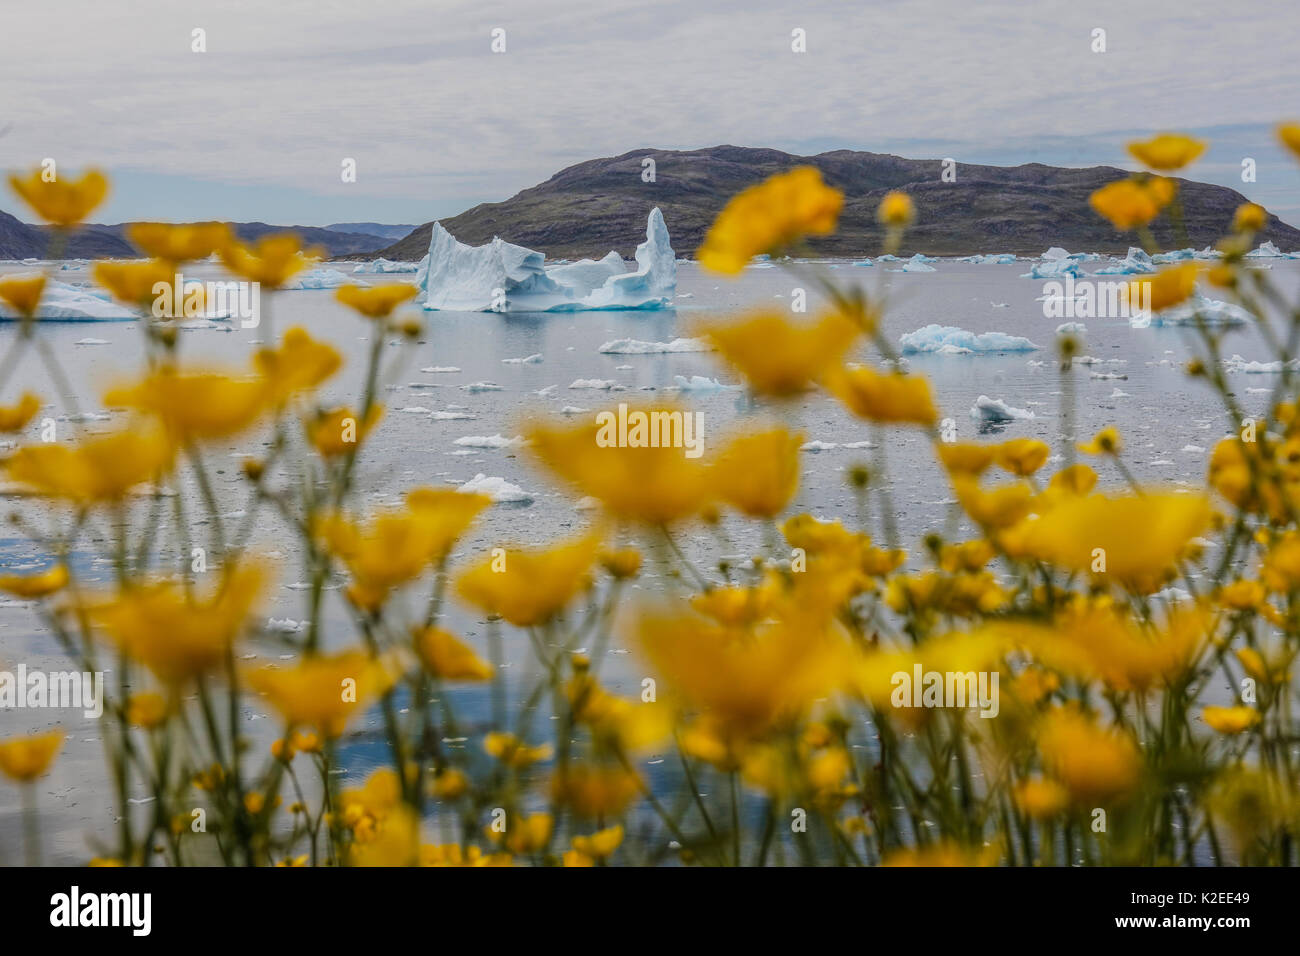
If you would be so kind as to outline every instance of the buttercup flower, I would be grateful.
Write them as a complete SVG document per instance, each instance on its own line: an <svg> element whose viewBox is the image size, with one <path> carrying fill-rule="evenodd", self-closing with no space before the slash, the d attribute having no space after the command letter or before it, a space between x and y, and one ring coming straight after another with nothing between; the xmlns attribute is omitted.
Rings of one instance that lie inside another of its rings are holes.
<svg viewBox="0 0 1300 956"><path fill-rule="evenodd" d="M337 289L336 298L339 302L353 309L365 317L372 319L387 318L397 306L415 297L421 291L416 285L397 283L368 288L352 284L345 284Z"/></svg>
<svg viewBox="0 0 1300 956"><path fill-rule="evenodd" d="M130 223L126 228L126 238L147 256L173 263L181 263L206 259L223 249L234 239L228 224L216 222L176 225L154 222Z"/></svg>
<svg viewBox="0 0 1300 956"><path fill-rule="evenodd" d="M1120 231L1128 231L1149 224L1172 199L1174 192L1171 181L1156 176L1144 183L1130 179L1120 180L1102 187L1092 193L1090 197L1090 204L1097 213L1109 221Z"/></svg>
<svg viewBox="0 0 1300 956"><path fill-rule="evenodd" d="M884 196L877 210L877 220L884 225L898 227L909 225L915 219L915 208L910 196L900 191L891 191Z"/></svg>
<svg viewBox="0 0 1300 956"><path fill-rule="evenodd" d="M47 281L43 273L33 275L16 275L0 278L0 300L6 303L16 311L19 317L27 319L35 318Z"/></svg>
<svg viewBox="0 0 1300 956"><path fill-rule="evenodd" d="M83 439L78 445L46 444L23 446L9 459L5 466L12 480L38 493L85 503L120 500L135 486L157 478L171 469L174 453L173 445L159 432L134 429L116 433Z"/></svg>
<svg viewBox="0 0 1300 956"><path fill-rule="evenodd" d="M107 178L98 170L88 170L80 178L71 180L63 176L48 181L43 169L35 169L25 177L10 175L9 181L12 188L42 219L56 226L69 227L82 223L107 196L109 185Z"/></svg>
<svg viewBox="0 0 1300 956"><path fill-rule="evenodd" d="M42 776L48 771L66 736L61 730L22 737L10 738L0 741L0 771L11 780L21 783L29 783Z"/></svg>
<svg viewBox="0 0 1300 956"><path fill-rule="evenodd" d="M371 701L385 692L391 684L391 677L383 664L361 651L351 650L335 654L306 657L292 668L263 668L249 671L246 678L254 690L263 693L289 726L314 728L325 737L337 737L343 732L348 721L360 714Z"/></svg>
<svg viewBox="0 0 1300 956"><path fill-rule="evenodd" d="M913 424L925 426L933 425L938 416L932 401L929 384L924 378L891 372L879 373L863 366L833 371L827 383L828 387L852 412L860 417L883 424Z"/></svg>
<svg viewBox="0 0 1300 956"><path fill-rule="evenodd" d="M0 590L24 599L36 599L45 597L57 592L66 586L69 580L68 568L63 564L56 564L46 571L30 575L5 574L0 576Z"/></svg>
<svg viewBox="0 0 1300 956"><path fill-rule="evenodd" d="M700 329L701 334L714 344L725 361L743 375L754 392L775 397L788 397L808 390L840 362L863 332L862 327L838 311L827 312L813 323L799 323L776 311L760 311L737 321L703 323Z"/></svg>
<svg viewBox="0 0 1300 956"><path fill-rule="evenodd" d="M781 428L736 437L722 449L714 466L714 476L719 498L750 517L773 517L786 507L798 487L799 450L804 437Z"/></svg>
<svg viewBox="0 0 1300 956"><path fill-rule="evenodd" d="M0 433L14 434L22 431L42 407L41 398L30 392L24 392L16 404L8 406L0 406Z"/></svg>
<svg viewBox="0 0 1300 956"><path fill-rule="evenodd" d="M456 582L457 591L464 600L489 614L498 616L517 626L526 627L546 622L562 611L572 598L589 586L599 543L596 536L589 535L542 550L506 548L504 555L490 556L461 573Z"/></svg>
<svg viewBox="0 0 1300 956"><path fill-rule="evenodd" d="M1207 143L1182 134L1163 133L1146 142L1132 142L1127 145L1128 152L1149 168L1164 172L1180 169L1192 162L1204 152Z"/></svg>
<svg viewBox="0 0 1300 956"><path fill-rule="evenodd" d="M315 248L304 251L299 237L291 232L264 236L251 246L238 242L230 242L219 250L222 261L228 269L245 279L257 282L268 289L278 289L299 272L326 255L324 250Z"/></svg>
<svg viewBox="0 0 1300 956"><path fill-rule="evenodd" d="M1207 706L1202 713L1205 722L1217 732L1226 735L1240 734L1256 725L1260 719L1259 711L1252 707L1244 706L1225 707Z"/></svg>

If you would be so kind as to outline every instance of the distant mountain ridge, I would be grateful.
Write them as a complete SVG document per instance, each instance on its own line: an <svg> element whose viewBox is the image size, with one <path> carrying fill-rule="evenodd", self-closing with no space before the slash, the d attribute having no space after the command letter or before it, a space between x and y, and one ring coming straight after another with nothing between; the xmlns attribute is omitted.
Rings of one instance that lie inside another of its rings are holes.
<svg viewBox="0 0 1300 956"><path fill-rule="evenodd" d="M1130 174L1115 167L1063 168L1034 163L1011 167L957 164L955 182L941 182L941 160L914 160L886 154L840 150L805 157L765 148L720 146L688 151L637 149L615 157L580 162L502 202L481 204L440 222L460 241L476 246L497 237L558 257L598 257L615 248L627 258L643 238L648 210L657 205L662 209L678 255L694 255L715 215L731 196L773 174L804 164L818 167L828 183L844 191L846 197L837 234L809 243L820 254L850 257L873 256L881 251L883 231L874 218L880 199L890 189L906 190L917 206L917 223L906 233L905 252L944 255L1009 252L1034 256L1054 245L1081 252L1122 253L1139 242L1133 234L1117 232L1088 206L1088 197L1097 187ZM1225 187L1181 179L1181 192L1189 240L1177 243L1166 217L1159 218L1153 231L1163 247L1208 246L1227 232L1235 209L1246 197ZM425 223L406 237L375 254L389 259L415 261L427 253L432 223ZM1271 240L1288 251L1300 249L1300 231L1272 216L1256 241ZM642 182L642 163L647 156L655 160L655 183Z"/></svg>
<svg viewBox="0 0 1300 956"><path fill-rule="evenodd" d="M352 222L350 223L336 223L325 226L324 229L335 232L370 235L392 240L398 240L403 238L416 228L417 224L386 224L371 222Z"/></svg>
<svg viewBox="0 0 1300 956"><path fill-rule="evenodd" d="M393 234L343 231L334 227L277 226L261 222L230 223L241 241L252 241L270 233L289 231L299 234L306 244L323 246L331 258L372 253L398 238ZM126 223L108 225L88 223L74 235L68 248L62 254L62 258L137 258L140 254L125 238ZM45 256L51 236L45 227L23 223L10 214L0 211L0 259L41 258ZM412 227L393 226L386 229L405 229L398 235L405 235ZM376 227L381 224L356 224Z"/></svg>

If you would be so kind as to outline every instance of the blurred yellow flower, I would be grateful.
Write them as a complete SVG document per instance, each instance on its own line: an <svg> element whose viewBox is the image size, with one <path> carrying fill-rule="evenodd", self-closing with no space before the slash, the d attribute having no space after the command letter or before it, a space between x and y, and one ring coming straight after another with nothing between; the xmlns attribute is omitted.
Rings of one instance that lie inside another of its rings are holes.
<svg viewBox="0 0 1300 956"><path fill-rule="evenodd" d="M966 847L951 841L941 841L924 847L895 849L882 859L881 865L887 867L983 867L995 865L998 857L998 848L994 846L979 848Z"/></svg>
<svg viewBox="0 0 1300 956"><path fill-rule="evenodd" d="M104 401L107 406L125 406L155 416L174 439L181 444L227 437L242 432L257 422L267 410L269 392L263 380L215 370L181 370L171 366L159 366L135 383L117 386L105 393Z"/></svg>
<svg viewBox="0 0 1300 956"><path fill-rule="evenodd" d="M64 588L70 579L66 565L60 563L54 565L46 571L29 575L6 574L0 576L0 590L24 599L35 599L48 596Z"/></svg>
<svg viewBox="0 0 1300 956"><path fill-rule="evenodd" d="M633 771L621 765L597 765L581 763L571 764L556 772L551 782L551 795L556 804L566 807L579 817L590 819L602 819L619 816L640 796L643 786L641 778Z"/></svg>
<svg viewBox="0 0 1300 956"><path fill-rule="evenodd" d="M500 853L484 854L480 848L473 846L463 849L457 844L425 845L420 847L419 858L419 865L423 867L468 867L511 866L512 862L509 854Z"/></svg>
<svg viewBox="0 0 1300 956"><path fill-rule="evenodd" d="M45 169L37 168L24 177L10 175L9 182L14 191L44 220L56 226L68 227L81 223L106 198L109 188L108 180L99 170L89 169L78 179L57 178L47 181Z"/></svg>
<svg viewBox="0 0 1300 956"><path fill-rule="evenodd" d="M897 191L890 191L882 199L877 210L877 220L883 225L895 227L908 226L915 219L915 208L912 200L905 192Z"/></svg>
<svg viewBox="0 0 1300 956"><path fill-rule="evenodd" d="M996 463L1003 469L1015 475L1022 477L1034 474L1046 463L1051 451L1048 445L1035 439L1020 438L1007 441L994 448Z"/></svg>
<svg viewBox="0 0 1300 956"><path fill-rule="evenodd" d="M828 378L827 388L857 416L882 424L913 424L925 426L933 425L938 416L932 401L929 383L922 377L890 372L879 373L865 366L835 370Z"/></svg>
<svg viewBox="0 0 1300 956"><path fill-rule="evenodd" d="M342 364L342 355L329 343L314 339L301 326L293 326L286 331L278 348L263 348L254 355L254 366L267 384L276 404L280 404L300 392L312 390L336 373Z"/></svg>
<svg viewBox="0 0 1300 956"><path fill-rule="evenodd" d="M788 397L806 391L823 378L828 371L839 364L862 333L862 326L839 311L828 311L813 322L794 322L781 312L764 310L752 313L737 321L721 321L700 324L699 333L715 345L725 362L743 375L754 393L776 397Z"/></svg>
<svg viewBox="0 0 1300 956"><path fill-rule="evenodd" d="M41 399L33 393L24 391L17 404L10 406L0 406L0 433L13 434L22 431L42 407Z"/></svg>
<svg viewBox="0 0 1300 956"><path fill-rule="evenodd" d="M1100 188L1090 195L1090 204L1097 213L1109 221L1120 231L1128 231L1149 224L1173 198L1172 182L1158 177L1154 177L1144 183L1129 179L1116 181Z"/></svg>
<svg viewBox="0 0 1300 956"><path fill-rule="evenodd" d="M11 738L0 741L0 771L11 780L21 783L29 783L42 776L47 772L64 741L65 735L61 730L21 737Z"/></svg>
<svg viewBox="0 0 1300 956"><path fill-rule="evenodd" d="M267 569L252 562L226 570L223 580L207 596L187 594L179 584L167 582L128 587L111 600L94 603L87 609L89 617L125 655L147 667L162 683L176 687L224 666L231 648L266 589Z"/></svg>
<svg viewBox="0 0 1300 956"><path fill-rule="evenodd" d="M358 415L346 406L321 413L306 425L308 439L323 458L334 458L356 450L384 415L384 405L372 404L364 420L360 420Z"/></svg>
<svg viewBox="0 0 1300 956"><path fill-rule="evenodd" d="M987 529L1004 529L1016 524L1030 512L1034 498L1033 489L1021 482L993 487L987 490L981 488L977 479L964 476L954 476L952 480L953 488L964 511L980 526Z"/></svg>
<svg viewBox="0 0 1300 956"><path fill-rule="evenodd" d="M527 816L516 814L513 821L507 821L505 836L505 844L515 855L526 855L541 851L549 841L554 827L554 819L550 813L537 813ZM489 837L498 835L489 831Z"/></svg>
<svg viewBox="0 0 1300 956"><path fill-rule="evenodd" d="M1277 128L1277 134L1282 144L1298 157L1300 157L1300 124L1294 123L1282 123Z"/></svg>
<svg viewBox="0 0 1300 956"><path fill-rule="evenodd" d="M713 478L719 499L751 518L770 518L780 514L797 491L799 471L799 450L804 437L780 427L735 437L722 448L713 466Z"/></svg>
<svg viewBox="0 0 1300 956"><path fill-rule="evenodd" d="M572 845L574 851L592 859L599 860L605 859L612 855L621 844L624 837L624 827L620 824L596 832L589 835L583 835L573 836Z"/></svg>
<svg viewBox="0 0 1300 956"><path fill-rule="evenodd" d="M291 233L266 235L250 246L234 240L218 250L222 260L228 269L246 280L257 282L268 289L277 289L299 272L326 255L323 249L314 248L304 251L300 237Z"/></svg>
<svg viewBox="0 0 1300 956"><path fill-rule="evenodd" d="M998 446L984 445L972 442L936 442L934 446L937 456L947 472L952 475L978 476L990 467L998 457Z"/></svg>
<svg viewBox="0 0 1300 956"><path fill-rule="evenodd" d="M843 193L824 184L820 173L815 167L803 166L771 177L762 183L744 190L729 201L713 223L696 254L701 267L726 274L737 274L756 255L781 251L806 235L828 235L834 231L843 201Z"/></svg>
<svg viewBox="0 0 1300 956"><path fill-rule="evenodd" d="M348 721L363 711L370 702L387 691L393 681L385 666L362 651L350 650L335 654L305 657L292 668L265 667L246 672L251 687L265 695L289 726L314 728L325 737L337 737L343 732Z"/></svg>
<svg viewBox="0 0 1300 956"><path fill-rule="evenodd" d="M233 239L230 227L223 222L210 222L178 225L156 222L135 222L127 225L125 230L126 238L147 256L173 263L181 263L206 259L225 248Z"/></svg>
<svg viewBox="0 0 1300 956"><path fill-rule="evenodd" d="M1254 708L1247 706L1236 706L1228 707L1206 706L1203 711L1203 717L1208 726L1220 734L1229 735L1240 734L1256 725L1260 720L1260 712Z"/></svg>
<svg viewBox="0 0 1300 956"><path fill-rule="evenodd" d="M1164 172L1180 169L1192 162L1204 152L1207 143L1182 134L1162 133L1147 141L1130 142L1127 146L1129 153L1149 168Z"/></svg>
<svg viewBox="0 0 1300 956"><path fill-rule="evenodd" d="M387 318L397 306L414 298L421 291L417 286L403 283L396 283L367 288L353 284L346 284L339 287L336 292L337 301L353 309L363 316L372 319Z"/></svg>
<svg viewBox="0 0 1300 956"><path fill-rule="evenodd" d="M1031 818L1045 820L1058 815L1069 806L1069 792L1065 787L1053 780L1041 778L1024 780L1015 790L1014 797L1016 804L1022 812Z"/></svg>
<svg viewBox="0 0 1300 956"><path fill-rule="evenodd" d="M1076 805L1090 807L1124 798L1137 786L1141 772L1141 757L1137 747L1130 738L1119 732L1103 728L1087 717L1073 710L1058 708L1045 715L1038 737L1038 746L1045 767L1052 777L1065 787Z"/></svg>
<svg viewBox="0 0 1300 956"><path fill-rule="evenodd" d="M159 283L165 284L171 290L170 295L175 296L176 269L174 263L155 259L133 261L98 261L92 267L92 275L96 283L110 292L115 299L132 308L141 308L155 301L159 293L154 290ZM193 294L201 296L201 292L181 290L183 296Z"/></svg>
<svg viewBox="0 0 1300 956"><path fill-rule="evenodd" d="M613 577L620 580L634 577L639 573L642 563L642 554L634 548L626 548L617 550L605 550L600 553L599 560L603 568Z"/></svg>
<svg viewBox="0 0 1300 956"><path fill-rule="evenodd" d="M493 675L493 668L475 653L473 649L450 633L437 627L418 630L414 636L415 649L423 665L430 675L445 680L458 680L481 681L490 680Z"/></svg>
<svg viewBox="0 0 1300 956"><path fill-rule="evenodd" d="M1096 455L1105 454L1117 455L1123 450L1123 443L1119 431L1113 426L1107 426L1101 430L1087 443L1077 445L1078 450L1086 454Z"/></svg>
<svg viewBox="0 0 1300 956"><path fill-rule="evenodd" d="M1264 208L1254 203L1247 202L1238 206L1234 213L1232 228L1234 232L1255 232L1264 228L1268 220L1268 213Z"/></svg>
<svg viewBox="0 0 1300 956"><path fill-rule="evenodd" d="M43 273L32 275L14 275L0 278L0 299L13 308L21 318L30 319L35 317L46 285L46 277Z"/></svg>
<svg viewBox="0 0 1300 956"><path fill-rule="evenodd" d="M516 626L527 627L544 623L560 613L571 600L590 585L592 567L598 551L599 540L596 535L589 534L542 550L506 548L461 572L456 582L457 591L464 600L488 614L500 617Z"/></svg>
<svg viewBox="0 0 1300 956"><path fill-rule="evenodd" d="M507 766L515 768L523 768L548 758L553 751L549 744L534 746L527 745L513 734L507 732L493 731L484 736L484 748L487 753Z"/></svg>
<svg viewBox="0 0 1300 956"><path fill-rule="evenodd" d="M1129 301L1156 312L1175 306L1187 300L1195 291L1196 281L1201 269L1200 263L1186 262L1162 270L1153 276L1144 277L1129 283Z"/></svg>
<svg viewBox="0 0 1300 956"><path fill-rule="evenodd" d="M58 444L41 444L22 447L7 460L6 467L11 479L41 494L87 503L120 500L133 487L156 478L170 470L174 454L173 445L160 433L136 429L86 438L74 447Z"/></svg>

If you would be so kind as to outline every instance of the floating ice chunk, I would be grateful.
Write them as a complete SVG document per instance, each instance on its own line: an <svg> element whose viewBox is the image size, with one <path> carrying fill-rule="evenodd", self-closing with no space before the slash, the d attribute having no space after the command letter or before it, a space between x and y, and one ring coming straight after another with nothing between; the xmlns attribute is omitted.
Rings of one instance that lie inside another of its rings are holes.
<svg viewBox="0 0 1300 956"><path fill-rule="evenodd" d="M1233 326L1245 324L1251 319L1251 314L1243 308L1232 303L1211 299L1197 292L1186 301L1178 305L1154 314L1135 314L1130 317L1130 325L1135 328L1143 328L1151 326L1196 326L1198 319L1208 326Z"/></svg>
<svg viewBox="0 0 1300 956"><path fill-rule="evenodd" d="M561 414L568 416L570 416L587 413L591 410L588 409L570 405L562 407Z"/></svg>
<svg viewBox="0 0 1300 956"><path fill-rule="evenodd" d="M1080 266L1077 260L1070 258L1061 258L1036 263L1031 266L1031 271L1021 276L1025 278L1038 279L1061 278L1067 275L1080 276Z"/></svg>
<svg viewBox="0 0 1300 956"><path fill-rule="evenodd" d="M1124 392L1116 386L1109 397L1111 399L1131 397L1129 393Z"/></svg>
<svg viewBox="0 0 1300 956"><path fill-rule="evenodd" d="M268 632L275 633L297 633L301 632L308 622L304 621L295 621L291 619L277 619L272 617L267 620L265 628Z"/></svg>
<svg viewBox="0 0 1300 956"><path fill-rule="evenodd" d="M507 438L499 434L489 436L465 436L455 440L454 444L462 447L496 449L516 448L527 444L527 440L521 434L511 438Z"/></svg>
<svg viewBox="0 0 1300 956"><path fill-rule="evenodd" d="M1041 257L1044 261L1057 261L1069 258L1070 254L1063 248L1054 246L1045 251Z"/></svg>
<svg viewBox="0 0 1300 956"><path fill-rule="evenodd" d="M534 354L520 358L509 358L501 360L503 364L521 365L526 364L539 364L543 361L543 357L541 353Z"/></svg>
<svg viewBox="0 0 1300 956"><path fill-rule="evenodd" d="M588 379L576 379L567 387L571 389L611 390L620 384L614 380Z"/></svg>
<svg viewBox="0 0 1300 956"><path fill-rule="evenodd" d="M491 391L503 391L504 387L495 383L483 381L460 386L461 390L467 391L473 393Z"/></svg>
<svg viewBox="0 0 1300 956"><path fill-rule="evenodd" d="M464 493L474 493L487 495L495 503L530 504L535 498L518 486L501 477L491 476L479 473L471 480L458 487L458 491Z"/></svg>
<svg viewBox="0 0 1300 956"><path fill-rule="evenodd" d="M991 423L1003 423L1018 420L1027 420L1035 418L1035 414L1031 411L1008 406L1003 400L992 399L984 395L980 395L970 410L970 416L977 421Z"/></svg>
<svg viewBox="0 0 1300 956"><path fill-rule="evenodd" d="M1130 247L1125 258L1117 261L1113 264L1102 268L1096 271L1095 275L1144 274L1151 274L1159 271L1150 256L1143 249L1136 247Z"/></svg>
<svg viewBox="0 0 1300 956"><path fill-rule="evenodd" d="M1222 365L1225 371L1253 374L1279 373L1283 371L1283 364L1280 360L1270 362L1248 361L1238 354L1234 354L1230 358L1223 360ZM1285 364L1287 368L1292 371L1300 369L1300 359L1294 359Z"/></svg>
<svg viewBox="0 0 1300 956"><path fill-rule="evenodd" d="M37 318L42 320L73 321L130 321L140 318L137 314L109 300L107 293L94 289L80 287L56 281L49 281L46 286L38 307ZM6 303L0 302L0 321L12 321L21 317Z"/></svg>
<svg viewBox="0 0 1300 956"><path fill-rule="evenodd" d="M625 338L606 342L599 347L598 352L605 354L645 354L703 352L714 350L712 344L702 339L690 338L676 338L669 342L654 342Z"/></svg>
<svg viewBox="0 0 1300 956"><path fill-rule="evenodd" d="M926 263L934 260L917 253L903 267L901 271L908 273L913 273L934 272L938 270Z"/></svg>
<svg viewBox="0 0 1300 956"><path fill-rule="evenodd" d="M353 274L366 274L417 273L421 264L410 262L395 262L381 257L369 262L359 263L353 270Z"/></svg>
<svg viewBox="0 0 1300 956"><path fill-rule="evenodd" d="M428 415L431 420L445 421L456 420L465 420L472 419L473 416L463 411L441 410L435 410Z"/></svg>
<svg viewBox="0 0 1300 956"><path fill-rule="evenodd" d="M108 340L88 337L80 339L73 344L80 346L84 346L105 345L110 344Z"/></svg>
<svg viewBox="0 0 1300 956"><path fill-rule="evenodd" d="M860 267L874 267L874 264L869 257L864 259L852 262L850 265Z"/></svg>
<svg viewBox="0 0 1300 956"><path fill-rule="evenodd" d="M1187 444L1180 450L1184 453L1203 454L1206 450L1203 446L1199 446L1194 444Z"/></svg>
<svg viewBox="0 0 1300 956"><path fill-rule="evenodd" d="M586 260L547 268L544 254L494 238L490 243L475 248L459 242L438 222L433 225L426 267L416 275L423 294L419 299L427 310L478 311L568 311L621 309L660 309L668 306L676 290L676 261L661 211L656 206L648 216L646 238L635 250L637 268L624 273L622 260L615 251L598 261Z"/></svg>
<svg viewBox="0 0 1300 956"><path fill-rule="evenodd" d="M1067 322L1060 325L1056 328L1056 334L1061 335L1071 334L1080 335L1085 335L1087 332L1086 325L1081 322Z"/></svg>
<svg viewBox="0 0 1300 956"><path fill-rule="evenodd" d="M318 268L306 271L282 287L286 290L308 290L333 289L354 281L338 269ZM355 281L355 284L364 286L369 284L361 281Z"/></svg>
<svg viewBox="0 0 1300 956"><path fill-rule="evenodd" d="M956 327L930 324L900 337L899 341L903 354L936 353L958 354L1000 352L1022 352L1038 350L1040 347L1025 338L1000 332L990 332L978 334Z"/></svg>
<svg viewBox="0 0 1300 956"><path fill-rule="evenodd" d="M832 450L839 447L838 443L821 441L822 440L813 440L801 445L799 450L806 452L819 452L827 450Z"/></svg>
<svg viewBox="0 0 1300 956"><path fill-rule="evenodd" d="M674 376L675 388L682 391L709 392L740 389L740 385L727 385L720 382L716 379L712 379L704 376L694 375L688 379L680 375Z"/></svg>
<svg viewBox="0 0 1300 956"><path fill-rule="evenodd" d="M404 413L429 414L431 410L429 408L421 406L407 406L399 410Z"/></svg>
<svg viewBox="0 0 1300 956"><path fill-rule="evenodd" d="M440 374L443 373L458 373L462 371L459 367L447 366L431 366L421 368L420 371L424 373Z"/></svg>
<svg viewBox="0 0 1300 956"><path fill-rule="evenodd" d="M1245 254L1245 258L1250 258L1254 259L1263 258L1284 258L1286 259L1295 258L1295 256L1284 253L1271 241L1266 241L1254 250Z"/></svg>

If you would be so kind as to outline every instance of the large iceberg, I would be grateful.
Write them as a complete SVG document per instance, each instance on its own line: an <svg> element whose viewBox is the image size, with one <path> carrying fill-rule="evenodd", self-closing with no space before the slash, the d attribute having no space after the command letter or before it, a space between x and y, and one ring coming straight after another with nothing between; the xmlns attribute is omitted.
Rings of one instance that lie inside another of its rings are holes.
<svg viewBox="0 0 1300 956"><path fill-rule="evenodd" d="M1284 253L1271 241L1266 241L1255 249L1245 254L1245 258L1255 259L1260 258L1295 258L1295 255Z"/></svg>
<svg viewBox="0 0 1300 956"><path fill-rule="evenodd" d="M37 319L53 321L127 321L139 319L138 314L111 301L107 292L91 287L80 287L52 280L47 283L38 307ZM13 321L19 318L18 313L6 304L0 301L0 321Z"/></svg>
<svg viewBox="0 0 1300 956"><path fill-rule="evenodd" d="M1000 332L990 332L979 334L955 327L930 324L910 333L900 336L899 342L903 354L935 353L942 354L964 354L1002 352L1024 352L1038 350L1039 346L1025 338Z"/></svg>
<svg viewBox="0 0 1300 956"><path fill-rule="evenodd" d="M475 248L458 241L438 223L434 222L428 255L422 263L416 281L422 291L417 299L427 310L521 312L651 309L668 308L676 290L676 260L661 211L656 206L648 216L646 240L636 248L636 269L628 272L616 251L597 261L588 259L547 267L543 253L497 239Z"/></svg>

